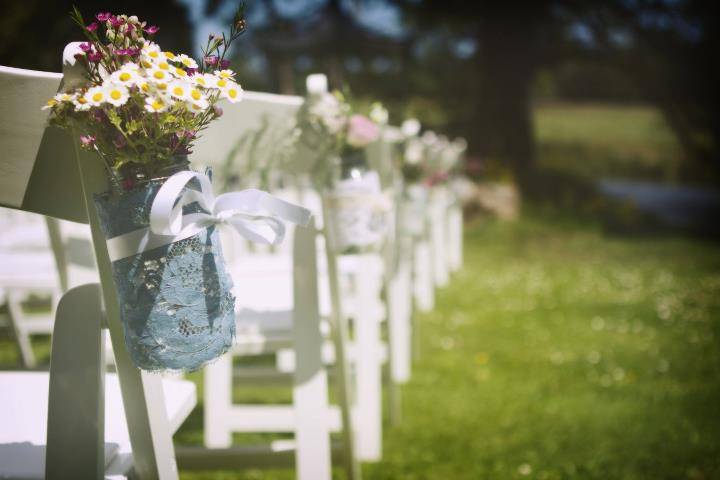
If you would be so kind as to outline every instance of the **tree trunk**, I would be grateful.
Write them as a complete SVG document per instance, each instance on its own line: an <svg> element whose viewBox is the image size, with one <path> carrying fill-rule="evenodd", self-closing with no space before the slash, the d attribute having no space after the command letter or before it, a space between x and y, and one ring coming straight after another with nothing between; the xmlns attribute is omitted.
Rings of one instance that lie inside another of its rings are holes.
<svg viewBox="0 0 720 480"><path fill-rule="evenodd" d="M488 7L478 31L479 46L478 65L482 74L477 103L478 133L481 155L500 160L513 170L521 184L535 162L535 146L531 106L531 89L538 57L539 30L546 12L544 2L534 2L529 5L517 6L509 2Z"/></svg>

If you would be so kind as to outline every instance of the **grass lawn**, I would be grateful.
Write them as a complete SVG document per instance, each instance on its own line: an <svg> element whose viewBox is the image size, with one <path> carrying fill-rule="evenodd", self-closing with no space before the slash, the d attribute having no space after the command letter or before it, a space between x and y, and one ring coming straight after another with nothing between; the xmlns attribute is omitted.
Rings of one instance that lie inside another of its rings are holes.
<svg viewBox="0 0 720 480"><path fill-rule="evenodd" d="M403 388L403 423L385 430L383 462L363 467L366 480L414 479L439 480L456 479L720 479L720 246L677 238L650 239L608 238L591 225L547 219L532 213L516 223L479 223L467 227L465 269L439 294L436 311L419 317L421 328L421 357L415 366L412 382ZM291 479L294 473L288 471L182 472L182 479ZM175 439L184 444L201 442L202 414L198 408ZM17 359L9 340L0 341L0 360L6 368ZM48 354L43 340L37 345ZM286 396L271 390L270 396ZM255 388L245 394L259 395ZM200 383L200 373L191 377Z"/></svg>
<svg viewBox="0 0 720 480"><path fill-rule="evenodd" d="M635 106L604 104L560 104L539 104L534 111L535 132L538 145L538 164L542 167L549 167L593 178L608 177L623 177L675 181L683 158L683 154L675 136L666 123L658 110L650 106Z"/></svg>

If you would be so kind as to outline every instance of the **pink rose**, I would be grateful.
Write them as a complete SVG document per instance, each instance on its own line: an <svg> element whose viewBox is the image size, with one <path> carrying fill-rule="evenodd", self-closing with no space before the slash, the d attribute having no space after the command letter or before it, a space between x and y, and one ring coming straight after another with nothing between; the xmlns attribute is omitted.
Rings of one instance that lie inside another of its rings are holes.
<svg viewBox="0 0 720 480"><path fill-rule="evenodd" d="M351 147L360 148L364 147L378 139L379 135L379 129L376 124L363 115L356 114L351 116L348 125L347 142Z"/></svg>

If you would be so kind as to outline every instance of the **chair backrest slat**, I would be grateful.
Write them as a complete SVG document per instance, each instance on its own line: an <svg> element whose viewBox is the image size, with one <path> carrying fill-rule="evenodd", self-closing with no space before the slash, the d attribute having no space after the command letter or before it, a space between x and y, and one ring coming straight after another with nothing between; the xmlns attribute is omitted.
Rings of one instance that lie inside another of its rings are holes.
<svg viewBox="0 0 720 480"><path fill-rule="evenodd" d="M87 217L83 200L80 179L70 136L57 128L46 127L48 113L40 109L58 90L61 84L62 74L24 70L0 66L0 110L4 113L0 117L0 143L3 147L0 157L0 205L87 224Z"/></svg>

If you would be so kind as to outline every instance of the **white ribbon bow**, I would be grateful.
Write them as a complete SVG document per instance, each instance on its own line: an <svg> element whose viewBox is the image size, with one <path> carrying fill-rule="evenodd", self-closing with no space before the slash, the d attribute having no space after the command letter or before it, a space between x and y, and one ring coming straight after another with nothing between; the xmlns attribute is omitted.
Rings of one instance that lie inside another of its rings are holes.
<svg viewBox="0 0 720 480"><path fill-rule="evenodd" d="M215 198L210 180L206 175L189 171L182 171L171 176L158 191L150 210L150 227L117 236L107 241L110 260L114 261L188 238L213 225L229 225L245 238L253 242L274 245L279 244L284 239L286 221L305 226L309 221L311 214L309 210L279 199L264 191L254 189L225 193ZM196 213L183 215L183 207L196 201L207 213ZM198 179L200 186L200 191L184 188L192 179Z"/></svg>

